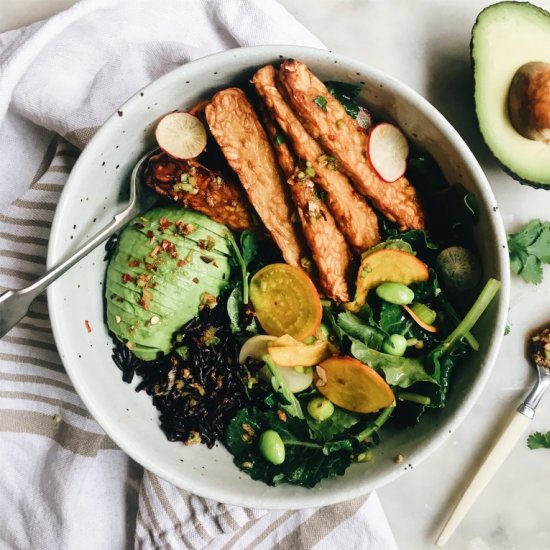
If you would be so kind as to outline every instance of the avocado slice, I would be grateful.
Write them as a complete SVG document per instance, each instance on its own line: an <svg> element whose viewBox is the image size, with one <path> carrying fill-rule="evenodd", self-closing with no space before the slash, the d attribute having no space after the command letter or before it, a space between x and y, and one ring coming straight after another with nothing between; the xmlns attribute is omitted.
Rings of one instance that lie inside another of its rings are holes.
<svg viewBox="0 0 550 550"><path fill-rule="evenodd" d="M199 308L205 303L205 295L218 296L228 284L231 268L231 261L227 239L229 229L201 214L176 206L156 208L133 220L120 234L115 251L107 267L105 290L107 324L111 332L131 349L137 357L148 361L171 350L174 332L199 313Z"/></svg>
<svg viewBox="0 0 550 550"><path fill-rule="evenodd" d="M471 49L475 86L474 99L479 126L484 139L494 155L512 177L522 183L541 188L550 189L550 144L523 137L512 125L508 109L508 97L511 83L518 69L527 63L550 60L550 13L527 2L506 1L489 6L480 13L472 30Z"/></svg>

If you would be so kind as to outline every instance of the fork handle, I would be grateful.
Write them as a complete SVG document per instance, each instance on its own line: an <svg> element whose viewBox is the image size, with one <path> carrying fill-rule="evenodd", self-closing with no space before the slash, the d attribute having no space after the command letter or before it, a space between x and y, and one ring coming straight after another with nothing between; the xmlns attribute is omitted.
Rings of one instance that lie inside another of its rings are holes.
<svg viewBox="0 0 550 550"><path fill-rule="evenodd" d="M103 242L135 216L137 212L135 206L130 206L115 216L111 222L82 245L78 250L50 269L42 276L26 287L19 290L9 290L0 295L0 339L26 315L32 302L40 294L54 281Z"/></svg>
<svg viewBox="0 0 550 550"><path fill-rule="evenodd" d="M479 496L484 488L490 481L514 447L519 439L525 431L531 420L532 419L521 412L516 411L513 418L496 443L484 461L453 510L437 540L436 545L441 548L447 543L455 530Z"/></svg>

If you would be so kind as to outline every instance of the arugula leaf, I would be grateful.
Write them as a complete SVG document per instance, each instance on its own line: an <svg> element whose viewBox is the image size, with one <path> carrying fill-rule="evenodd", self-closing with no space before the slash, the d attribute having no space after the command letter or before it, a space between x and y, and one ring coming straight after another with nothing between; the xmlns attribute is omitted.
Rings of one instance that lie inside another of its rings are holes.
<svg viewBox="0 0 550 550"><path fill-rule="evenodd" d="M332 311L330 306L323 306L323 322L328 325L333 332L337 340L340 345L342 344L343 333L342 329L338 325L335 319Z"/></svg>
<svg viewBox="0 0 550 550"><path fill-rule="evenodd" d="M406 388L417 382L426 382L437 384L437 380L427 373L421 360L410 358L394 356L377 351L370 348L357 340L353 340L351 348L352 355L364 363L375 369L383 371L386 381L391 385Z"/></svg>
<svg viewBox="0 0 550 550"><path fill-rule="evenodd" d="M242 256L245 263L248 267L258 256L260 244L257 235L253 231L249 230L245 230L240 237L240 244L242 252Z"/></svg>
<svg viewBox="0 0 550 550"><path fill-rule="evenodd" d="M243 293L243 299L244 303L248 303L248 280L247 263L244 259L240 249L236 242L234 237L230 231L227 236L228 243L229 243L233 251L233 257L235 261L240 268L241 272Z"/></svg>
<svg viewBox="0 0 550 550"><path fill-rule="evenodd" d="M532 434L530 434L527 440L527 444L530 449L538 449L543 448L550 449L550 431L544 433L540 432L536 432Z"/></svg>
<svg viewBox="0 0 550 550"><path fill-rule="evenodd" d="M379 350L382 346L385 336L383 332L376 328L365 324L361 319L350 312L345 311L338 315L337 325L349 336L359 340L369 347Z"/></svg>
<svg viewBox="0 0 550 550"><path fill-rule="evenodd" d="M277 132L274 139L274 143L277 145L281 145L285 143L285 138L283 134L279 132Z"/></svg>
<svg viewBox="0 0 550 550"><path fill-rule="evenodd" d="M284 422L272 411L263 412L256 408L249 408L240 410L230 422L226 433L226 445L234 457L235 464L254 479L261 480L270 485L276 485L285 482L306 487L312 487L325 478L344 474L351 463L351 452L359 446L351 439L322 444L309 440L308 425L305 421L290 417ZM257 442L262 432L268 429L273 429L279 434L285 445L285 461L279 465L274 465L263 458L259 451Z"/></svg>
<svg viewBox="0 0 550 550"><path fill-rule="evenodd" d="M539 219L535 219L525 226L521 231L508 235L508 245L512 272L522 277L527 283L538 284L542 282L543 276L542 263L550 264L550 222L543 222Z"/></svg>
<svg viewBox="0 0 550 550"><path fill-rule="evenodd" d="M272 376L271 381L274 390L280 394L287 403L280 406L290 415L300 419L304 419L304 415L299 401L288 388L284 379L279 371L279 367L274 363L269 355L265 355L261 358L267 366Z"/></svg>

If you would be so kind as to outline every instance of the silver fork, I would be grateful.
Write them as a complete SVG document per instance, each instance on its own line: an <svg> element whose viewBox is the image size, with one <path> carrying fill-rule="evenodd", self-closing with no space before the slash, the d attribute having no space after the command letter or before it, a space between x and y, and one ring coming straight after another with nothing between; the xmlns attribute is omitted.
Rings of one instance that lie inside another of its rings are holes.
<svg viewBox="0 0 550 550"><path fill-rule="evenodd" d="M129 201L125 209L114 216L113 220L85 243L73 254L48 270L45 274L23 289L17 290L9 290L0 295L0 339L8 332L26 315L31 304L49 285L133 218L151 207L158 200L158 195L144 186L140 185L142 172L148 158L158 150L153 150L141 157L132 170L130 181L130 194Z"/></svg>

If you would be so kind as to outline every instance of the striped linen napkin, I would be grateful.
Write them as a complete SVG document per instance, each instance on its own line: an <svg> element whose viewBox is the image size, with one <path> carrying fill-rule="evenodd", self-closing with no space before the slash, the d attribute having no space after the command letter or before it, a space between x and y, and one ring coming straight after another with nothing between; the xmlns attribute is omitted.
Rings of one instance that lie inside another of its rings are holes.
<svg viewBox="0 0 550 550"><path fill-rule="evenodd" d="M72 387L59 358L51 331L45 294L35 301L25 319L0 341L0 548L18 549L210 548L353 548L392 549L396 546L376 494L321 509L270 512L225 505L192 495L147 472L116 447L90 415ZM46 21L0 35L0 165L2 176L0 199L0 290L22 287L43 273L51 223L63 186L80 151L99 125L128 97L155 78L190 59L232 47L269 43L290 43L322 47L319 41L273 0L86 0Z"/></svg>

